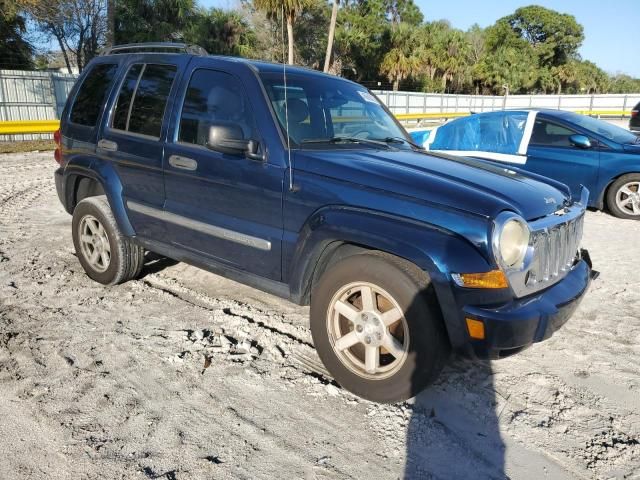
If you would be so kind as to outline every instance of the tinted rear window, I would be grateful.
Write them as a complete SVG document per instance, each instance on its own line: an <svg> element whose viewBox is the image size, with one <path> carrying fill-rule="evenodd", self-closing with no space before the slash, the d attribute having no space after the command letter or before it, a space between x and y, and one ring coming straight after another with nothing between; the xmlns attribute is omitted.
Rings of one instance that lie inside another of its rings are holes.
<svg viewBox="0 0 640 480"><path fill-rule="evenodd" d="M176 67L172 65L137 64L131 67L124 81L119 94L117 104L112 123L113 128L130 132L156 137L160 136L163 118L166 105L176 71Z"/></svg>
<svg viewBox="0 0 640 480"><path fill-rule="evenodd" d="M92 127L96 125L100 112L105 101L117 69L117 64L100 64L93 67L91 71L86 76L79 90L70 114L70 121L74 123Z"/></svg>
<svg viewBox="0 0 640 480"><path fill-rule="evenodd" d="M128 131L152 136L159 137L165 108L177 67L166 65L146 65L136 91L134 101L129 120L129 126Z"/></svg>
<svg viewBox="0 0 640 480"><path fill-rule="evenodd" d="M129 116L129 112L134 91L143 65L138 63L130 68L125 78L119 94L112 124L113 128L123 130L127 130L128 126L127 124Z"/></svg>

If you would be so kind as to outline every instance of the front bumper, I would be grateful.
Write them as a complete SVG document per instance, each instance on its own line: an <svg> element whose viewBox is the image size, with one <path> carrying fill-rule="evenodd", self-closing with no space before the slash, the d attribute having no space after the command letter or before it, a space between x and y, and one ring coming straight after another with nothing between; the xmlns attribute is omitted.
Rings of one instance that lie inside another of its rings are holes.
<svg viewBox="0 0 640 480"><path fill-rule="evenodd" d="M463 306L463 316L484 322L485 340L479 340L469 337L471 355L480 358L496 359L505 357L523 350L534 343L545 340L566 323L578 306L588 289L591 279L598 275L592 268L588 252L583 250L580 260L564 279L545 290L529 296L513 300L508 303L493 307L483 306Z"/></svg>

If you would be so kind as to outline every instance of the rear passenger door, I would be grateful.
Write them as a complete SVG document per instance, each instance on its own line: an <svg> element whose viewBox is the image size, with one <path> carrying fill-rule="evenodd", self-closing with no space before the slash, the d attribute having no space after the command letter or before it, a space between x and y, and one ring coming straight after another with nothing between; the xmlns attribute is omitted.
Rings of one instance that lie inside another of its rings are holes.
<svg viewBox="0 0 640 480"><path fill-rule="evenodd" d="M242 130L245 140L255 140L264 150L264 142L255 120L253 106L240 79L228 72L209 68L210 62L196 68L183 81L179 97L183 103L175 107L176 125L173 142L168 142L165 151L165 217L167 224L167 239L174 244L199 255L205 255L220 263L273 280L281 280L282 203L284 168L266 161L252 160L241 154L227 154L213 151L206 147L208 128L212 122L235 124Z"/></svg>
<svg viewBox="0 0 640 480"><path fill-rule="evenodd" d="M131 223L137 235L151 237L161 236L165 233L164 225L149 213L149 209L161 209L165 199L164 190L162 163L166 132L165 120L171 108L171 92L175 89L180 68L187 61L185 57L173 55L148 55L144 57L132 58L125 68L125 72L115 93L110 113L98 143L97 152L102 158L113 162L122 185L122 193Z"/></svg>

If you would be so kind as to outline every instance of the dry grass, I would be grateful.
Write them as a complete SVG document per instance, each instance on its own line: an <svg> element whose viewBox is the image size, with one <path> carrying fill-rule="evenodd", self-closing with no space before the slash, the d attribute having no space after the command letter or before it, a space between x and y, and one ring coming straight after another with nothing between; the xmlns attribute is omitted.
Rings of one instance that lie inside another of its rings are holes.
<svg viewBox="0 0 640 480"><path fill-rule="evenodd" d="M0 153L16 153L23 152L42 151L55 150L55 145L53 141L48 139L46 140L15 141L13 142L0 142Z"/></svg>

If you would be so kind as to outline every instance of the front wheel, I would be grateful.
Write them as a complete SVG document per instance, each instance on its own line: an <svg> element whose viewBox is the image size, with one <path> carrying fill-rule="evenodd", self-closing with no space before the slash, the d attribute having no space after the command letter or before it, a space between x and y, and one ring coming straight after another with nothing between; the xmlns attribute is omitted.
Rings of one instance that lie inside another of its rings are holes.
<svg viewBox="0 0 640 480"><path fill-rule="evenodd" d="M417 394L436 378L442 368L449 348L444 336L441 315L432 286L426 274L407 262L387 254L368 253L354 255L340 261L326 272L312 291L311 308L311 328L315 346L320 357L328 370L343 387L359 396L372 401L388 403L403 401Z"/></svg>
<svg viewBox="0 0 640 480"><path fill-rule="evenodd" d="M617 217L622 218L640 220L640 173L632 173L620 177L610 186L607 196L607 205L611 213Z"/></svg>

